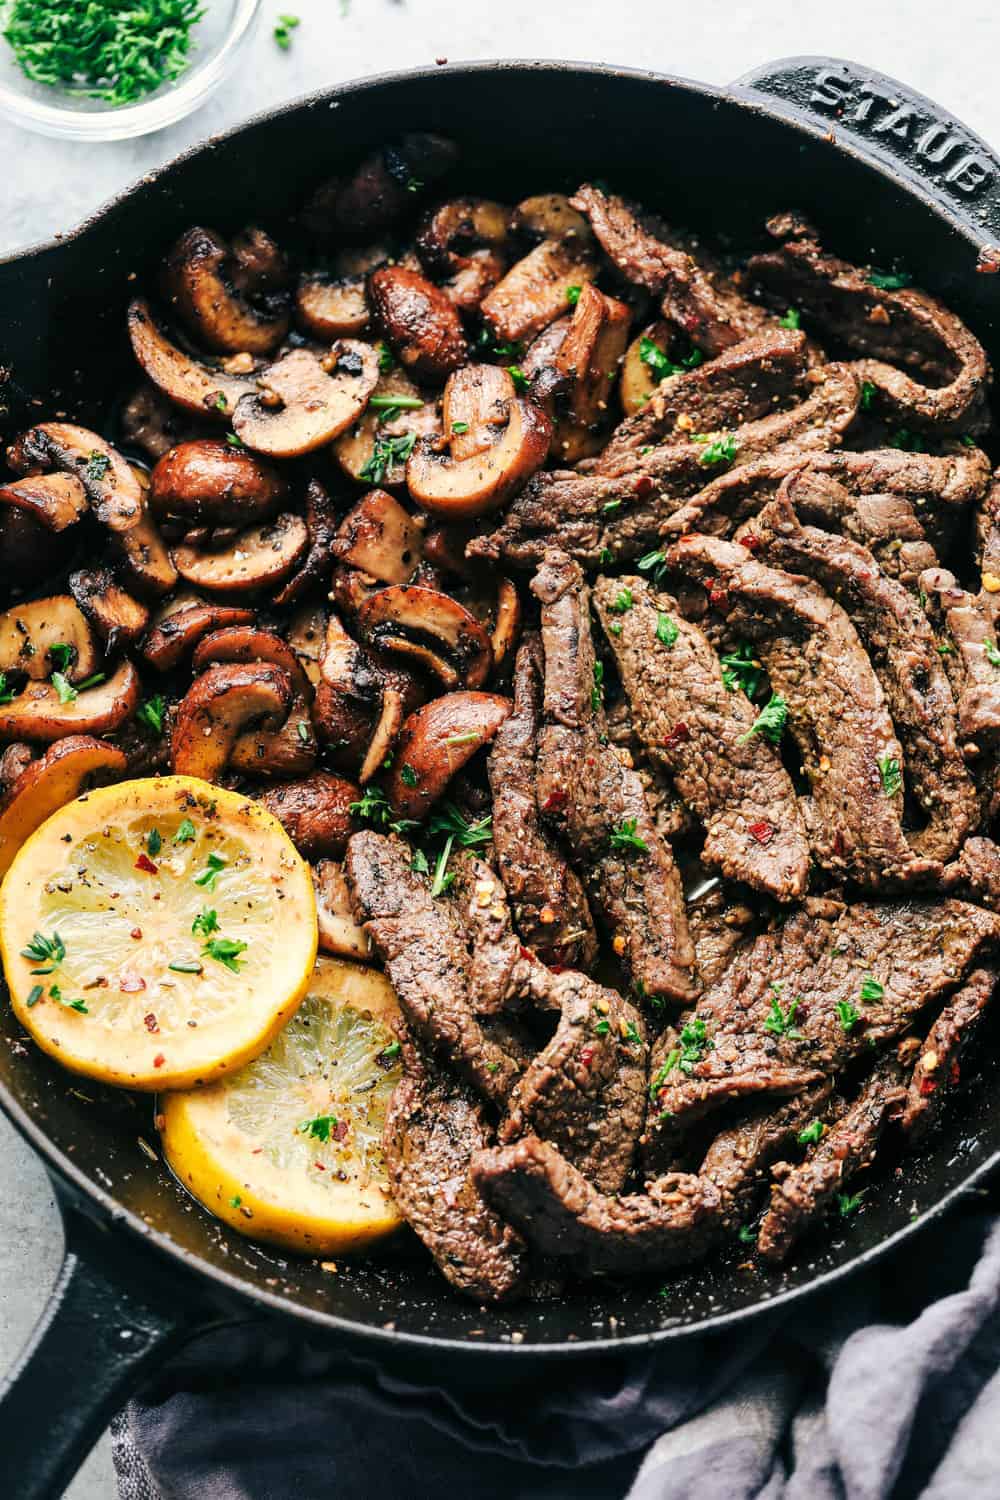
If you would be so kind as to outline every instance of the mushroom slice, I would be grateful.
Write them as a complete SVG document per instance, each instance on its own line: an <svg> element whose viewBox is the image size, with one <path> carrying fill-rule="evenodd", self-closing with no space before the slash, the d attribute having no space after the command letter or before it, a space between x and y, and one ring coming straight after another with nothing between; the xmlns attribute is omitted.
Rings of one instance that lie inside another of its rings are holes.
<svg viewBox="0 0 1000 1500"><path fill-rule="evenodd" d="M66 563L73 544L73 532L68 529L61 533L52 533L35 520L24 510L13 508L0 509L0 563L5 578L16 578L22 588L48 578Z"/></svg>
<svg viewBox="0 0 1000 1500"><path fill-rule="evenodd" d="M279 820L302 855L310 860L326 857L341 858L353 828L350 807L359 798L359 790L354 783L325 772L314 772L311 776L268 791L259 800Z"/></svg>
<svg viewBox="0 0 1000 1500"><path fill-rule="evenodd" d="M192 667L196 673L213 664L231 662L243 663L256 662L269 662L282 668L288 675L296 697L311 703L313 693L312 686L293 648L275 632L250 625L233 625L213 630L200 641L193 654Z"/></svg>
<svg viewBox="0 0 1000 1500"><path fill-rule="evenodd" d="M550 419L535 405L516 396L509 375L506 399L498 397L497 368L469 365L452 375L444 394L444 438L437 441L426 439L417 444L407 464L406 479L411 497L433 513L457 518L478 515L501 506L546 461L552 430ZM470 414L458 420L460 431L456 435L454 411L460 410Z"/></svg>
<svg viewBox="0 0 1000 1500"><path fill-rule="evenodd" d="M289 779L307 774L314 766L318 749L310 714L313 688L293 649L277 633L249 626L235 626L217 630L204 637L195 650L191 664L197 673L213 664L225 662L270 662L286 672L292 685L293 701L284 724L278 730L255 729L241 735L234 745L229 762L233 770L276 779Z"/></svg>
<svg viewBox="0 0 1000 1500"><path fill-rule="evenodd" d="M631 416L643 409L661 382L659 356L666 358L666 352L676 335L675 330L667 322L659 321L649 325L629 344L623 364L619 391L621 403L626 416ZM651 356L654 362L650 363L649 358L643 356Z"/></svg>
<svg viewBox="0 0 1000 1500"><path fill-rule="evenodd" d="M287 496L287 483L274 467L247 451L215 439L203 439L179 444L158 460L150 476L149 501L154 512L162 518L179 519L190 526L246 526L265 519L277 511Z"/></svg>
<svg viewBox="0 0 1000 1500"><path fill-rule="evenodd" d="M416 132L406 134L397 142L383 146L364 160L348 179L335 178L322 183L301 214L303 225L314 234L354 237L379 233L410 208L414 193L443 175L457 159L457 148L450 140L433 134Z"/></svg>
<svg viewBox="0 0 1000 1500"><path fill-rule="evenodd" d="M178 707L171 740L172 768L174 773L195 776L210 782L217 780L229 761L234 746L243 732L256 722L275 730L285 721L292 703L293 689L286 672L269 662L214 665L196 679Z"/></svg>
<svg viewBox="0 0 1000 1500"><path fill-rule="evenodd" d="M596 257L586 245L571 235L564 239L545 239L514 265L482 301L480 312L498 339L515 342L531 338L569 309L569 289L594 281L599 269Z"/></svg>
<svg viewBox="0 0 1000 1500"><path fill-rule="evenodd" d="M296 322L308 335L324 343L340 338L356 336L364 332L369 323L370 311L366 293L366 278L362 275L332 278L322 273L307 273L300 277L295 296Z"/></svg>
<svg viewBox="0 0 1000 1500"><path fill-rule="evenodd" d="M422 263L430 274L445 278L443 289L456 307L463 311L473 311L502 276L506 265L505 249L510 233L510 211L505 205L491 200L465 197L447 201L426 215L417 236L416 247Z"/></svg>
<svg viewBox="0 0 1000 1500"><path fill-rule="evenodd" d="M124 405L119 414L120 433L125 445L139 448L154 463L178 443L195 439L203 433L208 425L195 419L173 404L161 391L147 381L143 381Z"/></svg>
<svg viewBox="0 0 1000 1500"><path fill-rule="evenodd" d="M300 608L292 618L284 633L311 685L315 688L320 682L320 665L325 646L326 626L326 614L321 605L305 605Z"/></svg>
<svg viewBox="0 0 1000 1500"><path fill-rule="evenodd" d="M384 583L402 583L409 580L422 558L423 530L410 514L390 495L381 489L375 489L358 502L342 521L334 539L332 550L334 557Z"/></svg>
<svg viewBox="0 0 1000 1500"><path fill-rule="evenodd" d="M308 547L308 530L302 518L291 513L283 513L267 523L240 532L235 541L223 549L212 552L183 543L172 551L173 562L181 577L194 586L212 593L248 592L276 586L290 574Z"/></svg>
<svg viewBox="0 0 1000 1500"><path fill-rule="evenodd" d="M154 619L152 628L143 645L143 653L147 661L159 671L169 671L176 667L187 653L208 633L225 627L252 624L255 618L254 611L248 608L225 605L212 601L205 601L192 594L181 594L167 603Z"/></svg>
<svg viewBox="0 0 1000 1500"><path fill-rule="evenodd" d="M418 377L431 381L442 380L468 359L468 347L457 310L444 292L419 273L399 265L381 267L370 275L368 289L373 311L404 368Z"/></svg>
<svg viewBox="0 0 1000 1500"><path fill-rule="evenodd" d="M74 599L68 595L57 595L22 603L0 614L0 672L21 671L34 681L46 680L57 670L68 682L77 683L94 675L100 668L101 659L90 626Z"/></svg>
<svg viewBox="0 0 1000 1500"><path fill-rule="evenodd" d="M88 507L87 495L83 485L75 475L64 473L36 474L0 485L0 503L17 508L52 532L61 532L81 519Z"/></svg>
<svg viewBox="0 0 1000 1500"><path fill-rule="evenodd" d="M321 738L330 746L338 764L352 768L361 762L371 741L373 727L381 715L384 679L370 655L349 635L336 615L332 614L328 620L315 703L315 722Z"/></svg>
<svg viewBox="0 0 1000 1500"><path fill-rule="evenodd" d="M378 649L411 657L436 675L449 688L478 687L485 681L493 661L489 634L471 613L449 596L434 590L412 585L395 585L379 591L361 607L357 624L363 638Z"/></svg>
<svg viewBox="0 0 1000 1500"><path fill-rule="evenodd" d="M161 284L165 298L197 341L212 350L225 353L267 354L277 347L288 332L291 321L282 284L287 278L287 267L277 246L260 230L251 230L230 245L213 230L197 226L185 231L168 252L162 269Z"/></svg>
<svg viewBox="0 0 1000 1500"><path fill-rule="evenodd" d="M284 607L295 602L306 592L324 585L329 576L333 543L337 528L338 510L326 489L316 479L310 479L306 492L306 525L309 545L304 556L293 573L273 597L273 604L278 607Z"/></svg>
<svg viewBox="0 0 1000 1500"><path fill-rule="evenodd" d="M142 636L149 623L149 609L116 583L110 571L105 568L77 570L69 575L68 584L76 603L103 640L109 654L113 654L123 647L132 644Z"/></svg>
<svg viewBox="0 0 1000 1500"><path fill-rule="evenodd" d="M359 421L337 439L333 449L339 465L348 477L359 482L391 486L402 485L405 481L405 464L417 438L440 433L440 422L436 402L425 398L419 389L400 368L395 367L380 376L367 409ZM402 404L397 407L391 398L402 397Z"/></svg>
<svg viewBox="0 0 1000 1500"><path fill-rule="evenodd" d="M524 233L539 239L560 240L568 239L586 248L593 244L593 235L588 219L572 206L568 196L554 193L530 196L519 203L511 215L511 227L515 232Z"/></svg>
<svg viewBox="0 0 1000 1500"><path fill-rule="evenodd" d="M585 284L581 289L570 325L554 360L555 368L565 383L566 409L559 402L553 449L559 462L570 465L599 450L603 442L597 431L606 420L611 389L626 349L632 312L626 304L601 292L591 284Z"/></svg>
<svg viewBox="0 0 1000 1500"><path fill-rule="evenodd" d="M233 415L233 428L246 446L278 458L292 458L314 451L332 441L359 417L378 380L378 355L372 346L354 340L339 340L321 360L304 349L295 349L261 373L257 394L244 396Z"/></svg>
<svg viewBox="0 0 1000 1500"><path fill-rule="evenodd" d="M444 793L451 779L495 734L512 709L511 699L488 693L464 691L448 694L427 703L410 715L403 726L387 788L389 800L396 817L422 819Z"/></svg>
<svg viewBox="0 0 1000 1500"><path fill-rule="evenodd" d="M499 667L509 655L517 641L521 624L522 612L519 594L513 582L509 579L501 577L498 583L495 620L491 638L494 666Z"/></svg>
<svg viewBox="0 0 1000 1500"><path fill-rule="evenodd" d="M0 755L0 787L6 792L35 759L34 749L30 744L16 742L7 746Z"/></svg>
<svg viewBox="0 0 1000 1500"><path fill-rule="evenodd" d="M124 776L127 770L127 759L123 752L104 741L85 735L71 734L50 746L40 758L31 762L9 788L0 807L0 879L5 874L18 850L32 833L53 814L98 781L105 782Z"/></svg>
<svg viewBox="0 0 1000 1500"><path fill-rule="evenodd" d="M116 730L132 716L138 706L141 686L138 674L130 662L124 661L112 676L96 685L62 694L49 682L33 682L13 701L0 707L0 738L49 743L75 733L102 735Z"/></svg>
<svg viewBox="0 0 1000 1500"><path fill-rule="evenodd" d="M316 901L319 935L319 945L322 951L363 962L371 960L371 947L367 935L354 919L348 886L340 862L324 858L311 866Z"/></svg>
<svg viewBox="0 0 1000 1500"><path fill-rule="evenodd" d="M148 303L143 299L135 299L130 305L127 319L129 336L136 359L150 381L177 405L190 411L219 420L228 420L242 397L255 394L258 388L254 375L226 373L222 368L194 358L169 340L155 323Z"/></svg>

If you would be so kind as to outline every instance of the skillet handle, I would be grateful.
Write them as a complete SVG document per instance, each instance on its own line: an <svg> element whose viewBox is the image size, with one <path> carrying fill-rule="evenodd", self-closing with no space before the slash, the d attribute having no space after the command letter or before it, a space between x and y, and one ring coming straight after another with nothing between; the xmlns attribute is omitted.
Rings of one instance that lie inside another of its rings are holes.
<svg viewBox="0 0 1000 1500"><path fill-rule="evenodd" d="M1000 154L946 111L915 91L885 75L850 61L807 56L785 59L765 65L742 76L729 91L740 96L766 95L771 109L802 124L814 134L835 137L840 145L906 179L940 208L980 247L978 270L1000 274Z"/></svg>
<svg viewBox="0 0 1000 1500"><path fill-rule="evenodd" d="M171 1346L183 1342L193 1330L175 1279L170 1297L166 1286L159 1288L156 1275L130 1269L120 1238L96 1226L59 1198L66 1235L65 1257L56 1285L24 1351L0 1390L0 1425L5 1494L12 1500L58 1500L114 1413L123 1405L149 1368L160 1363Z"/></svg>

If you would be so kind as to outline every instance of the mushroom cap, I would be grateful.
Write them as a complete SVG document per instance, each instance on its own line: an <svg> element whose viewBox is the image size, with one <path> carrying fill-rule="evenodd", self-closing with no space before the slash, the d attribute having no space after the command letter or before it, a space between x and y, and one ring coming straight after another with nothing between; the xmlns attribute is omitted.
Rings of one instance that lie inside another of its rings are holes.
<svg viewBox="0 0 1000 1500"><path fill-rule="evenodd" d="M233 415L233 428L241 440L248 448L279 458L299 457L326 445L358 419L378 380L378 355L372 346L351 340L339 340L321 361L306 349L295 349L262 372L259 383L264 388L241 398Z"/></svg>

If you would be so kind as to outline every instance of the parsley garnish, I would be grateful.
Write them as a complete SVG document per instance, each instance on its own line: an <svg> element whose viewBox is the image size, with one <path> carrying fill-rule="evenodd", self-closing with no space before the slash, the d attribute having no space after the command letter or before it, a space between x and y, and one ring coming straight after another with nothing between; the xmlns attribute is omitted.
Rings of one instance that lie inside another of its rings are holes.
<svg viewBox="0 0 1000 1500"><path fill-rule="evenodd" d="M618 593L615 599L609 606L610 610L616 613L624 613L628 611L633 607L634 601L634 597L631 589L627 587L623 587Z"/></svg>
<svg viewBox="0 0 1000 1500"><path fill-rule="evenodd" d="M744 1225L739 1230L738 1237L741 1243L748 1244L756 1244L758 1232L752 1225Z"/></svg>
<svg viewBox="0 0 1000 1500"><path fill-rule="evenodd" d="M234 433L226 433L226 441L229 446L237 450L244 450L245 446L239 437Z"/></svg>
<svg viewBox="0 0 1000 1500"><path fill-rule="evenodd" d="M582 291L582 287L577 285L572 285L566 288L566 301L571 307L575 307L578 303Z"/></svg>
<svg viewBox="0 0 1000 1500"><path fill-rule="evenodd" d="M389 424L402 410L412 410L421 409L425 404L420 398L400 394L396 395L372 396L369 400L368 405L369 409L381 412L380 422Z"/></svg>
<svg viewBox="0 0 1000 1500"><path fill-rule="evenodd" d="M401 779L406 786L412 788L417 786L419 779L418 774L414 767L408 763L404 762L400 769ZM475 738L479 736L472 736Z"/></svg>
<svg viewBox="0 0 1000 1500"><path fill-rule="evenodd" d="M338 1125L337 1116L330 1114L313 1117L303 1121L296 1127L297 1132L307 1137L325 1143L329 1142L332 1130Z"/></svg>
<svg viewBox="0 0 1000 1500"><path fill-rule="evenodd" d="M884 993L884 986L870 974L863 976L860 989L860 1002L865 1003L873 1003L882 1000Z"/></svg>
<svg viewBox="0 0 1000 1500"><path fill-rule="evenodd" d="M63 1007L77 1012L81 1014L89 1014L89 1009L84 999L80 998L71 999L63 997L60 987L54 984L49 988L49 996Z"/></svg>
<svg viewBox="0 0 1000 1500"><path fill-rule="evenodd" d="M859 1012L850 1001L838 1000L835 1005L836 1014L841 1027L845 1034L849 1034L861 1018Z"/></svg>
<svg viewBox="0 0 1000 1500"><path fill-rule="evenodd" d="M591 709L596 712L601 707L603 700L604 666L602 662L595 661L593 667L593 686L591 690Z"/></svg>
<svg viewBox="0 0 1000 1500"><path fill-rule="evenodd" d="M146 840L147 848L150 857L154 858L159 854L162 847L162 837L158 829L154 827L149 833Z"/></svg>
<svg viewBox="0 0 1000 1500"><path fill-rule="evenodd" d="M825 1127L822 1121L816 1118L796 1135L799 1144L808 1145L818 1143L824 1133Z"/></svg>
<svg viewBox="0 0 1000 1500"><path fill-rule="evenodd" d="M724 434L714 437L708 434L695 434L692 441L705 445L703 453L699 456L699 461L702 466L714 466L722 463L731 464L735 458L739 447L734 434Z"/></svg>
<svg viewBox="0 0 1000 1500"><path fill-rule="evenodd" d="M877 764L884 794L888 798L892 798L900 791L902 784L902 775L899 761L895 756L886 755L877 759Z"/></svg>
<svg viewBox="0 0 1000 1500"><path fill-rule="evenodd" d="M158 694L143 702L138 711L136 717L144 726L157 735L162 735L166 710L166 703L164 697Z"/></svg>
<svg viewBox="0 0 1000 1500"><path fill-rule="evenodd" d="M7 684L6 672L0 672L0 705L6 705L13 701L16 695L13 690Z"/></svg>
<svg viewBox="0 0 1000 1500"><path fill-rule="evenodd" d="M398 464L405 464L411 455L416 442L416 434L411 433L398 436L382 436L376 439L372 454L359 473L359 479L377 485L382 484L388 470Z"/></svg>
<svg viewBox="0 0 1000 1500"><path fill-rule="evenodd" d="M203 909L193 921L191 930L193 934L207 937L220 929L216 909Z"/></svg>
<svg viewBox="0 0 1000 1500"><path fill-rule="evenodd" d="M522 393L528 390L530 384L530 380L519 364L512 364L504 367L514 383L515 389L518 393Z"/></svg>
<svg viewBox="0 0 1000 1500"><path fill-rule="evenodd" d="M392 370L394 363L394 358L391 350L384 340L378 342L375 347L378 353L378 365L380 373L387 373Z"/></svg>
<svg viewBox="0 0 1000 1500"><path fill-rule="evenodd" d="M744 642L739 645L736 651L721 658L723 685L727 691L732 692L739 688L749 699L754 696L760 683L763 673L761 665L754 657L751 646Z"/></svg>
<svg viewBox="0 0 1000 1500"><path fill-rule="evenodd" d="M297 734L300 741L305 744L308 744L310 739L309 731L305 722L300 720L297 725Z"/></svg>
<svg viewBox="0 0 1000 1500"><path fill-rule="evenodd" d="M27 1008L34 1008L43 996L43 986L35 984L31 989L27 997L26 1004Z"/></svg>
<svg viewBox="0 0 1000 1500"><path fill-rule="evenodd" d="M200 962L194 961L174 961L167 965L170 971L188 974L201 974L203 971L203 966Z"/></svg>
<svg viewBox="0 0 1000 1500"><path fill-rule="evenodd" d="M772 693L771 697L761 709L752 726L742 735L738 737L737 744L745 743L758 733L762 733L771 744L776 746L780 743L786 724L788 711L787 702L781 694Z"/></svg>
<svg viewBox="0 0 1000 1500"><path fill-rule="evenodd" d="M779 326L789 330L798 330L801 326L801 315L798 309L793 308L789 308L784 317L779 320Z"/></svg>
<svg viewBox="0 0 1000 1500"><path fill-rule="evenodd" d="M65 945L58 932L54 930L51 939L36 931L25 949L21 950L21 955L46 966L31 970L32 974L49 974L62 963L66 955Z"/></svg>
<svg viewBox="0 0 1000 1500"><path fill-rule="evenodd" d="M867 278L870 285L879 290L900 290L910 285L912 278L907 272L884 272L872 268Z"/></svg>
<svg viewBox="0 0 1000 1500"><path fill-rule="evenodd" d="M714 1045L708 1038L705 1021L701 1018L695 1017L684 1025L680 1033L681 1049L678 1063L679 1069L687 1075L691 1074L696 1063L700 1061L705 1051L713 1049Z"/></svg>
<svg viewBox="0 0 1000 1500"><path fill-rule="evenodd" d="M610 565L614 560L612 551L607 548L603 548L600 553L598 559L599 565L603 567Z"/></svg>
<svg viewBox="0 0 1000 1500"><path fill-rule="evenodd" d="M75 659L75 652L73 647L66 643L56 643L49 648L49 655L55 667L61 672L65 672Z"/></svg>
<svg viewBox="0 0 1000 1500"><path fill-rule="evenodd" d="M89 456L84 472L84 478L96 484L103 478L110 466L111 461L109 457L97 450L93 450Z"/></svg>
<svg viewBox="0 0 1000 1500"><path fill-rule="evenodd" d="M210 852L207 859L207 867L202 873L194 878L194 883L198 886L214 892L219 874L224 870L228 862L225 858L214 852Z"/></svg>
<svg viewBox="0 0 1000 1500"><path fill-rule="evenodd" d="M461 848L472 848L489 842L492 837L492 819L490 815L470 822L453 803L448 802L429 819L426 826L428 838L432 840L443 834L446 840L437 855L432 880L431 893L435 898L448 889L453 882L455 876L446 870L453 846L457 844Z"/></svg>
<svg viewBox="0 0 1000 1500"><path fill-rule="evenodd" d="M203 947L202 952L216 961L222 964L235 974L240 973L241 965L240 955L247 950L248 944L242 941L223 937L211 938Z"/></svg>
<svg viewBox="0 0 1000 1500"><path fill-rule="evenodd" d="M791 1040L801 1039L801 1033L794 1025L795 1016L802 999L798 998L791 1002L786 1010L781 1006L779 998L784 982L771 982L772 994L769 1013L763 1024L763 1030L778 1037L786 1036Z"/></svg>
<svg viewBox="0 0 1000 1500"><path fill-rule="evenodd" d="M641 1045L643 1040L634 1020L630 1019L627 1023L623 1036L623 1041L635 1045Z"/></svg>
<svg viewBox="0 0 1000 1500"><path fill-rule="evenodd" d="M994 641L987 639L984 643L984 652L990 664L996 667L1000 667L1000 653Z"/></svg>
<svg viewBox="0 0 1000 1500"><path fill-rule="evenodd" d="M273 32L274 40L281 49L287 51L291 45L293 30L300 25L300 17L290 14L280 14Z"/></svg>
<svg viewBox="0 0 1000 1500"><path fill-rule="evenodd" d="M237 1194L229 1199L229 1205L233 1208L238 1208L242 1205L242 1200L241 1196Z"/></svg>
<svg viewBox="0 0 1000 1500"><path fill-rule="evenodd" d="M927 450L922 435L913 433L905 427L901 427L888 437L888 445L893 448L905 451L921 453Z"/></svg>
<svg viewBox="0 0 1000 1500"><path fill-rule="evenodd" d="M871 408L876 391L876 387L870 381L863 381L861 388L859 406L862 411L867 411Z"/></svg>
<svg viewBox="0 0 1000 1500"><path fill-rule="evenodd" d="M349 804L349 810L354 816L367 821L378 827L386 828L395 833L401 833L416 826L416 821L411 819L392 820L392 810L385 793L381 788L369 785L365 787L359 800Z"/></svg>
<svg viewBox="0 0 1000 1500"><path fill-rule="evenodd" d="M378 1055L376 1060L381 1063L390 1063L398 1057L401 1051L401 1044L397 1039L386 1046Z"/></svg>
<svg viewBox="0 0 1000 1500"><path fill-rule="evenodd" d="M496 358L503 359L519 360L524 355L524 344L519 341L513 341L501 343L494 343L490 328L484 327L480 333L478 341L479 347Z"/></svg>
<svg viewBox="0 0 1000 1500"><path fill-rule="evenodd" d="M866 1189L863 1189L853 1196L841 1192L837 1196L838 1209L841 1217L847 1217L855 1213L862 1203Z"/></svg>
<svg viewBox="0 0 1000 1500"><path fill-rule="evenodd" d="M610 1030L610 1023L606 1017L602 1017L595 1022L593 1029L594 1034L598 1036L604 1036L609 1034Z"/></svg>
<svg viewBox="0 0 1000 1500"><path fill-rule="evenodd" d="M654 582L659 584L666 570L665 565L666 559L664 553L658 550L646 554L638 560L637 565L638 571L651 573Z"/></svg>
<svg viewBox="0 0 1000 1500"><path fill-rule="evenodd" d="M176 844L181 844L193 841L196 836L195 824L188 818L182 820L173 838L172 842Z"/></svg>
<svg viewBox="0 0 1000 1500"><path fill-rule="evenodd" d="M703 354L698 348L693 349L679 364L671 361L663 349L647 336L643 335L640 339L640 361L645 363L658 382L669 377L697 367L702 362Z"/></svg>
<svg viewBox="0 0 1000 1500"><path fill-rule="evenodd" d="M58 670L52 673L51 682L57 693L60 704L70 703L76 700L78 696L78 692L69 682L63 673Z"/></svg>
<svg viewBox="0 0 1000 1500"><path fill-rule="evenodd" d="M662 612L657 612L656 639L669 649L672 649L679 635L679 628L669 615Z"/></svg>
<svg viewBox="0 0 1000 1500"><path fill-rule="evenodd" d="M451 429L452 435L465 435L469 430L469 423L462 421L456 421L452 423Z"/></svg>
<svg viewBox="0 0 1000 1500"><path fill-rule="evenodd" d="M648 843L637 834L637 819L624 819L619 828L613 831L610 836L610 844L612 848L620 850L634 850L638 852L648 852Z"/></svg>
<svg viewBox="0 0 1000 1500"><path fill-rule="evenodd" d="M623 502L619 497L605 502L602 506L602 513L607 514L612 514L621 508Z"/></svg>

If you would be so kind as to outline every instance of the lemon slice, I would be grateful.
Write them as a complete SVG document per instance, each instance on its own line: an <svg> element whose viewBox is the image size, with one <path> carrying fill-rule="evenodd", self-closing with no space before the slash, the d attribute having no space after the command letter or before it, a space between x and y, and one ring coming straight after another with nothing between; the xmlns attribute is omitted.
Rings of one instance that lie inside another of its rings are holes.
<svg viewBox="0 0 1000 1500"><path fill-rule="evenodd" d="M311 874L280 825L259 803L192 778L166 777L125 782L88 792L55 813L21 846L0 888L0 951L15 1013L39 1046L72 1070L132 1089L170 1089L214 1080L257 1055L296 1008L311 974L318 940Z"/></svg>
<svg viewBox="0 0 1000 1500"><path fill-rule="evenodd" d="M394 991L382 974L345 961L320 958L299 1010L261 1056L233 1075L208 1088L169 1094L161 1101L159 1121L166 1158L178 1178L206 1208L246 1236L318 1255L357 1249L395 1229L401 1221L391 1199L380 1143L387 1102L400 1076L399 1045L389 1025L398 1012Z"/></svg>

